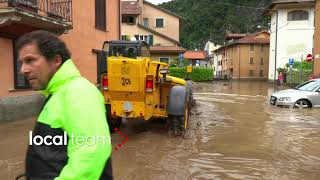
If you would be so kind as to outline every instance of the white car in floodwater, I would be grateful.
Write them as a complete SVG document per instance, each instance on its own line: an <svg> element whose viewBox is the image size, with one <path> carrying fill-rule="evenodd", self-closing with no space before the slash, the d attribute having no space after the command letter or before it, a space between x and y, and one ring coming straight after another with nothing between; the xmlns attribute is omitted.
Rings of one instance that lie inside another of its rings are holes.
<svg viewBox="0 0 320 180"><path fill-rule="evenodd" d="M270 99L270 103L271 105L287 107L299 108L303 108L320 107L320 79L314 79L306 82L292 89L289 89L276 92L271 95Z"/></svg>

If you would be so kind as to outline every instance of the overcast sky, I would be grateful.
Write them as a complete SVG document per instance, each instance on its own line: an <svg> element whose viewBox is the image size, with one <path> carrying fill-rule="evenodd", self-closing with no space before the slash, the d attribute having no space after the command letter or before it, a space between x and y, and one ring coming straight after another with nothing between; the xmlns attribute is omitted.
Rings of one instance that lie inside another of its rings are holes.
<svg viewBox="0 0 320 180"><path fill-rule="evenodd" d="M152 3L157 5L158 4L165 2L172 1L170 0L146 0Z"/></svg>

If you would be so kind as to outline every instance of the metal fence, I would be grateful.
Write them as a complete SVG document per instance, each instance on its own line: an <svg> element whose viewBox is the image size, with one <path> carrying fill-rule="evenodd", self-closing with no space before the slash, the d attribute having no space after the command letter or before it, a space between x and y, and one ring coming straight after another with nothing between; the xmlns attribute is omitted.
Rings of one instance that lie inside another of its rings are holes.
<svg viewBox="0 0 320 180"><path fill-rule="evenodd" d="M56 19L65 22L71 22L72 24L72 0L0 0L0 8L5 6L18 8L28 12L35 13L41 16L44 16Z"/></svg>

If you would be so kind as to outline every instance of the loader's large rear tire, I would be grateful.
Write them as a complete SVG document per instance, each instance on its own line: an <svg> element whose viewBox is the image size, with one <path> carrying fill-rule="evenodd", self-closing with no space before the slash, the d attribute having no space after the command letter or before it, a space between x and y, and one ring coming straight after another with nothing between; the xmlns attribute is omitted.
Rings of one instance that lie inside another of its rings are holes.
<svg viewBox="0 0 320 180"><path fill-rule="evenodd" d="M168 122L170 129L171 133L172 131L175 136L178 136L183 135L188 128L190 111L192 98L192 92L191 85L187 86L174 86L171 90L169 94L168 109L169 119L168 117Z"/></svg>
<svg viewBox="0 0 320 180"><path fill-rule="evenodd" d="M169 123L170 130L172 131L175 136L180 136L184 134L187 130L189 126L189 120L190 110L190 106L188 103L185 107L184 115L170 115L168 119Z"/></svg>

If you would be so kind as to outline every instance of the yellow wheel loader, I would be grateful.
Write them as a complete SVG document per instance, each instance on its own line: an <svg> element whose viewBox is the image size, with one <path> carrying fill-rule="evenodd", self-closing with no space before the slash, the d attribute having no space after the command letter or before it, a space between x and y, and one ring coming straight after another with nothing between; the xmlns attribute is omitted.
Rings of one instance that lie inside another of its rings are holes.
<svg viewBox="0 0 320 180"><path fill-rule="evenodd" d="M119 128L123 121L130 120L141 119L147 121L153 118L162 118L167 119L168 124L176 135L181 133L188 128L188 123L191 105L193 100L192 97L192 83L179 78L173 77L168 75L168 64L157 61L150 60L150 50L148 45L142 41L108 41L104 43L102 52L106 53L98 61L98 74L100 74L100 89L105 98L105 102L107 111L107 117L110 129Z"/></svg>

